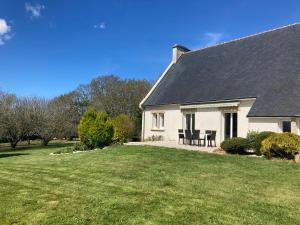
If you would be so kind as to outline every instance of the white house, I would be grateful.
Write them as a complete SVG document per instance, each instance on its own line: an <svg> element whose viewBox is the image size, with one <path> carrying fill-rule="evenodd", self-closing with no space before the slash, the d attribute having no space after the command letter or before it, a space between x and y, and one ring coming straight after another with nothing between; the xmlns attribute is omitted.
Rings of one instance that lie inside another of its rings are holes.
<svg viewBox="0 0 300 225"><path fill-rule="evenodd" d="M300 121L300 23L290 25L202 49L193 51L179 45L173 47L173 60L147 95L140 104L143 111L142 138L144 140L152 136L161 136L165 140L178 140L178 129L198 129L201 133L207 130L215 130L217 145L226 138L239 136L244 138L249 131L266 131L299 133Z"/></svg>

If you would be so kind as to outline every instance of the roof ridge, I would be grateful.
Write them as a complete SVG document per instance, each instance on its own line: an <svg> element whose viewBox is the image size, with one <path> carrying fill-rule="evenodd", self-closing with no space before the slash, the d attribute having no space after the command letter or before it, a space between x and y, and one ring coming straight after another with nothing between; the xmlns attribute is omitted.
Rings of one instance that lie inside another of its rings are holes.
<svg viewBox="0 0 300 225"><path fill-rule="evenodd" d="M271 29L260 32L239 38L233 39L229 41L222 42L217 44L205 47L200 48L195 50L192 50L188 52L183 53L183 55L189 54L190 53L194 53L198 51L204 50L210 48L216 47L227 44L239 41L250 38L258 36L264 34L272 32L286 28L300 24L300 20L299 22L297 22L286 25Z"/></svg>

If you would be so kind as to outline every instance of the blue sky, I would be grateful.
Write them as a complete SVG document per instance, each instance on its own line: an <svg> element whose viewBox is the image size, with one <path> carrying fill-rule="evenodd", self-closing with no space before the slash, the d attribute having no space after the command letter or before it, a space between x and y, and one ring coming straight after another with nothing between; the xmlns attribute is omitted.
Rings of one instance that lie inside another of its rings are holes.
<svg viewBox="0 0 300 225"><path fill-rule="evenodd" d="M300 21L300 1L240 0L217 1L213 0L205 1L183 1L169 0L160 1L152 0L147 1L135 0L129 1L113 0L109 1L91 0L37 0L33 1L13 0L0 0L0 89L18 94L22 96L35 96L52 97L74 89L80 84L85 84L98 75L115 74L123 78L131 78L155 80L170 62L171 58L171 46L177 43L181 44L191 49L195 49L255 33L280 26Z"/></svg>

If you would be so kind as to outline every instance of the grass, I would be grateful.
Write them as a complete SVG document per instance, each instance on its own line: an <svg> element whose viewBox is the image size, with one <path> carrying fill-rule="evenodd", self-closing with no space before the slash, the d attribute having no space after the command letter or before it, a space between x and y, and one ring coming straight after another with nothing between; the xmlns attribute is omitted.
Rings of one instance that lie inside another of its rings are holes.
<svg viewBox="0 0 300 225"><path fill-rule="evenodd" d="M171 224L179 225L186 224L218 224L239 225L244 224L267 225L300 224L300 165L290 162L276 162L258 158L235 156L224 156L162 148L117 146L104 150L65 155L49 156L51 152L63 150L66 143L55 143L45 148L36 146L12 150L0 148L0 224L68 224L72 225L79 224L160 224L164 225Z"/></svg>

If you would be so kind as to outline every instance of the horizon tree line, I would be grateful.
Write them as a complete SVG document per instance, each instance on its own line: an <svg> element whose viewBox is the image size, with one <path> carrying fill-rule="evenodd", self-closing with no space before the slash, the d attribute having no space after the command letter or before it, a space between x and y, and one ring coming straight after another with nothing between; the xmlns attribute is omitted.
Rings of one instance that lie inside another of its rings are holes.
<svg viewBox="0 0 300 225"><path fill-rule="evenodd" d="M88 108L92 108L99 112L106 112L111 118L123 114L128 115L132 120L135 126L134 138L138 139L140 136L142 114L139 108L139 103L148 92L152 85L148 80L127 79L122 79L115 75L106 75L104 76L99 76L92 80L89 84L81 85L74 90L68 93L60 95L52 99L48 99L39 97L19 97L13 94L0 91L0 141L5 142L9 142L12 148L15 148L20 141L38 139L42 140L43 145L47 145L52 139L57 138L72 139L78 136L77 129L80 120L83 114Z"/></svg>

